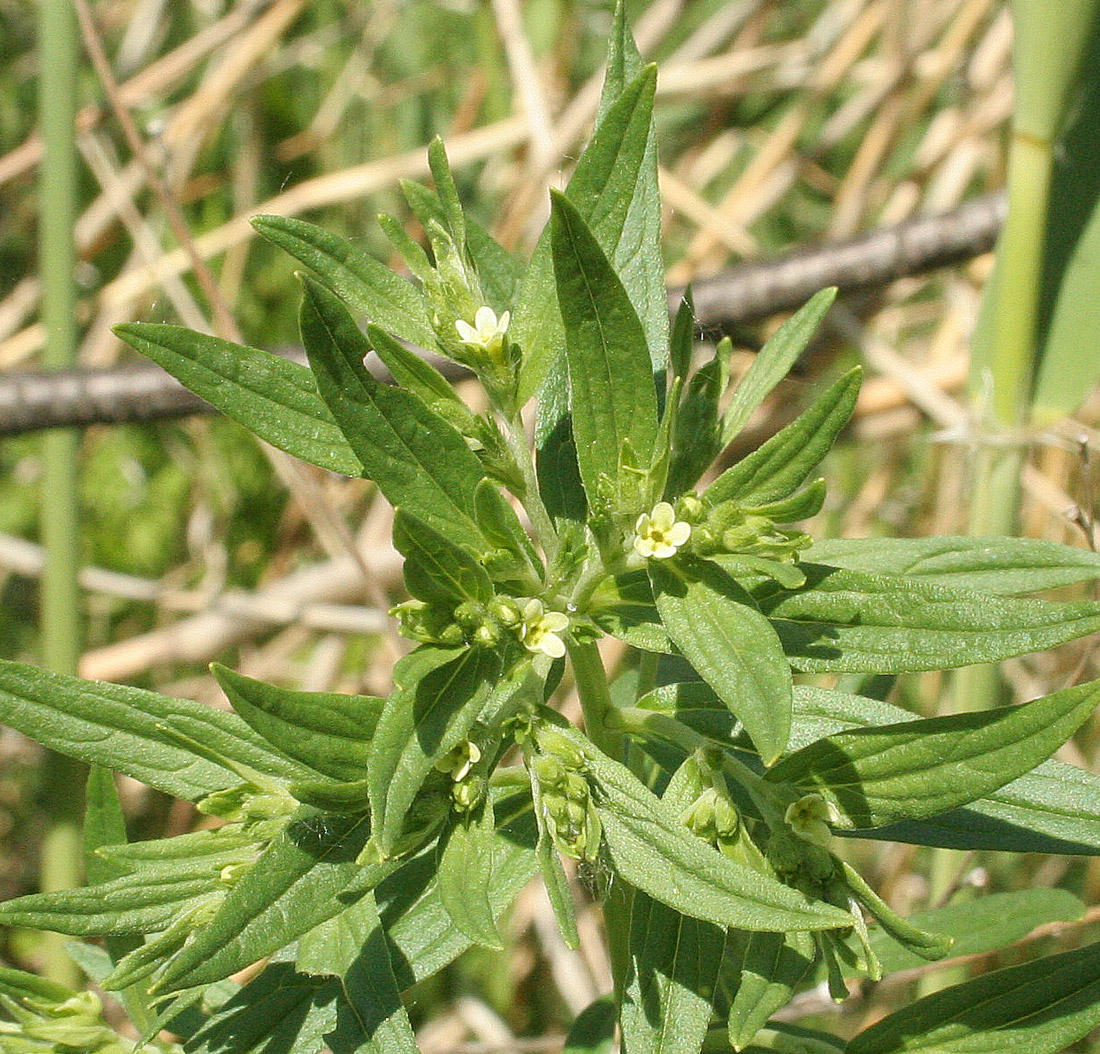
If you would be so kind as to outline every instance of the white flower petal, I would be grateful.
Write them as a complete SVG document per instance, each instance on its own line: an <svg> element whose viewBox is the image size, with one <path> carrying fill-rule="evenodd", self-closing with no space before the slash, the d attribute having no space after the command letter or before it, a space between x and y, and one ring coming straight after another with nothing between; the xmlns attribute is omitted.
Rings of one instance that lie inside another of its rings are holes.
<svg viewBox="0 0 1100 1054"><path fill-rule="evenodd" d="M690 536L691 532L691 525L683 521L676 521L670 528L667 533L667 538L670 544L677 547L681 546L686 543Z"/></svg>
<svg viewBox="0 0 1100 1054"><path fill-rule="evenodd" d="M538 646L538 650L550 657L556 659L563 657L566 650L565 645L561 638L553 634L548 633L540 639Z"/></svg>

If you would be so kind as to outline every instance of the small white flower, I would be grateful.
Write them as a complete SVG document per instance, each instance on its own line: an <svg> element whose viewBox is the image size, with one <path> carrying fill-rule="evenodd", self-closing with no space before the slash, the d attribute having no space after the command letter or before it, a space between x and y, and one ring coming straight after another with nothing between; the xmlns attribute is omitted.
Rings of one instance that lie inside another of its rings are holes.
<svg viewBox="0 0 1100 1054"><path fill-rule="evenodd" d="M457 783L461 782L469 773L473 765L479 761L482 755L479 747L473 742L465 739L435 764L436 769L450 774L452 779Z"/></svg>
<svg viewBox="0 0 1100 1054"><path fill-rule="evenodd" d="M650 514L643 513L639 516L636 524L633 545L635 551L644 558L666 559L674 555L680 547L686 543L691 533L690 523L675 520L675 511L670 503L662 501L656 504Z"/></svg>
<svg viewBox="0 0 1100 1054"><path fill-rule="evenodd" d="M539 652L556 659L565 655L565 645L559 634L569 626L569 618L563 613L555 611L546 611L541 600L532 598L525 605L523 611L523 620L520 632L521 640L528 651Z"/></svg>
<svg viewBox="0 0 1100 1054"><path fill-rule="evenodd" d="M498 359L510 321L510 313L506 310L498 319L494 311L489 306L481 306L476 313L473 327L464 320L457 320L455 324L461 343L473 349L482 351L492 359Z"/></svg>

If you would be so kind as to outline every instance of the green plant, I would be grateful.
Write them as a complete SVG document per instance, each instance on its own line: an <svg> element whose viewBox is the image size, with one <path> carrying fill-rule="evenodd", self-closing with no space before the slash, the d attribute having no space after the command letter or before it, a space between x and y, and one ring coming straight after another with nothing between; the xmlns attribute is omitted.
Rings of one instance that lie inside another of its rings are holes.
<svg viewBox="0 0 1100 1054"><path fill-rule="evenodd" d="M86 828L88 888L32 895L0 905L0 921L106 940L71 946L78 964L103 988L117 993L148 1048L179 1049L157 1036L167 1028L188 1052L415 1050L401 993L475 944L500 947L499 919L528 878L540 871L567 944L579 939L563 856L576 862L603 908L616 992L577 1018L570 1049L607 1049L617 1021L626 1051L996 1051L1056 1052L1100 1022L1100 952L1094 945L970 980L893 1013L851 1040L771 1020L798 989L820 975L838 1000L856 974L871 978L949 953L994 950L1038 922L1075 915L1073 897L992 896L993 907L902 920L844 857L844 838L892 839L920 845L1093 855L1100 850L1100 779L1049 759L1100 702L1100 683L1073 686L1022 706L925 720L855 690L859 677L949 668L1042 650L1100 629L1100 603L1038 600L1025 595L1097 577L1098 556L1029 540L818 541L792 526L821 508L825 486L812 473L852 413L859 371L842 375L802 416L697 493L699 480L794 361L833 299L822 292L780 329L729 396L729 342L695 370L690 299L669 328L662 277L652 104L655 73L639 60L618 13L597 129L526 270L463 214L441 143L429 150L435 188L405 187L430 249L382 221L419 283L407 283L346 242L299 220L258 218L257 229L308 266L300 322L311 367L167 325L125 325L119 334L266 441L332 471L372 479L395 508L394 535L411 598L394 611L416 648L397 664L389 698L284 691L215 666L234 713L10 663L0 664L0 718L92 766ZM128 1050L90 996L7 969L0 972L1 1039L11 1051ZM128 843L108 769L189 801L223 825L168 839ZM481 379L492 409L475 414L409 343L463 362ZM550 706L568 659L584 712L583 732ZM605 634L628 645L628 659L610 675L596 646ZM373 349L398 383L382 385L362 365ZM538 392L534 458L520 412ZM266 967L242 983L230 978L264 958Z"/></svg>

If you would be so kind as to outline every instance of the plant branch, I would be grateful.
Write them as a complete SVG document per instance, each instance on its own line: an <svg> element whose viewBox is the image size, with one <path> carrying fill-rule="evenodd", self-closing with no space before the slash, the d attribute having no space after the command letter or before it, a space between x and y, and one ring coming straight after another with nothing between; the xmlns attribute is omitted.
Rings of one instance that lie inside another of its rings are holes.
<svg viewBox="0 0 1100 1054"><path fill-rule="evenodd" d="M873 288L903 277L962 262L988 251L996 240L1004 216L1003 196L994 193L939 216L915 219L831 245L799 250L769 261L743 265L694 285L697 321L703 327L726 328L798 306L823 287L836 285L846 294ZM0 437L48 428L178 418L214 411L157 367L140 361L118 368L73 370L53 378L22 370L0 377ZM466 373L447 363L452 379ZM682 290L671 291L671 304L678 304Z"/></svg>

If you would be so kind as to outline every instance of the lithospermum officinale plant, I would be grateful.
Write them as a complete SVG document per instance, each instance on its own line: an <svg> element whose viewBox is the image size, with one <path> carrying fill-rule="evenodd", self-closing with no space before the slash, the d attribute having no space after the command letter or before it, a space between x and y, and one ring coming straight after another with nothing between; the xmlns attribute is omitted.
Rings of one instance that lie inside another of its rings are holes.
<svg viewBox="0 0 1100 1054"><path fill-rule="evenodd" d="M0 668L0 718L51 746L96 765L88 789L89 887L27 896L0 906L0 921L106 941L71 945L84 971L123 1003L147 1048L223 1054L416 1050L401 993L475 945L502 947L498 922L519 890L540 871L566 943L579 940L564 857L577 861L604 913L615 991L576 1020L570 1050L606 1050L617 1023L626 1052L1059 1051L1100 1021L1100 954L1094 945L985 975L914 1002L844 1043L832 1035L772 1019L798 989L821 981L840 1000L854 976L872 978L959 950L989 950L1067 905L1059 896L1003 896L904 921L843 858L842 838L885 838L922 845L1088 855L1100 851L1100 779L1049 759L1100 701L1094 682L1018 706L927 721L853 689L859 678L956 667L1047 648L1100 629L1100 603L1034 600L1024 594L1096 577L1100 557L1039 542L962 540L813 542L794 525L822 507L823 485L812 473L853 410L859 371L841 376L802 416L702 489L698 481L793 362L832 300L825 291L781 327L728 398L729 343L694 370L690 300L669 327L662 276L652 110L655 70L643 67L618 13L596 130L526 269L463 214L441 143L429 150L435 189L404 188L429 241L426 250L383 217L416 282L393 275L348 243L300 220L261 216L256 229L304 263L301 327L310 367L164 324L120 326L122 337L265 440L325 469L371 479L395 507L394 533L411 599L394 611L415 648L397 664L389 699L284 691L215 666L233 714L127 687L87 683L8 662ZM10 1052L132 1050L100 1017L98 999L13 970L0 970L0 1044ZM225 822L166 840L127 843L107 769L128 774ZM492 409L476 415L410 345L457 359L481 379ZM568 659L584 711L583 731L549 706ZM605 634L627 644L628 660L610 677L596 646ZM381 384L363 366L373 349L397 383ZM538 395L534 453L519 414ZM802 674L845 675L825 688Z"/></svg>

